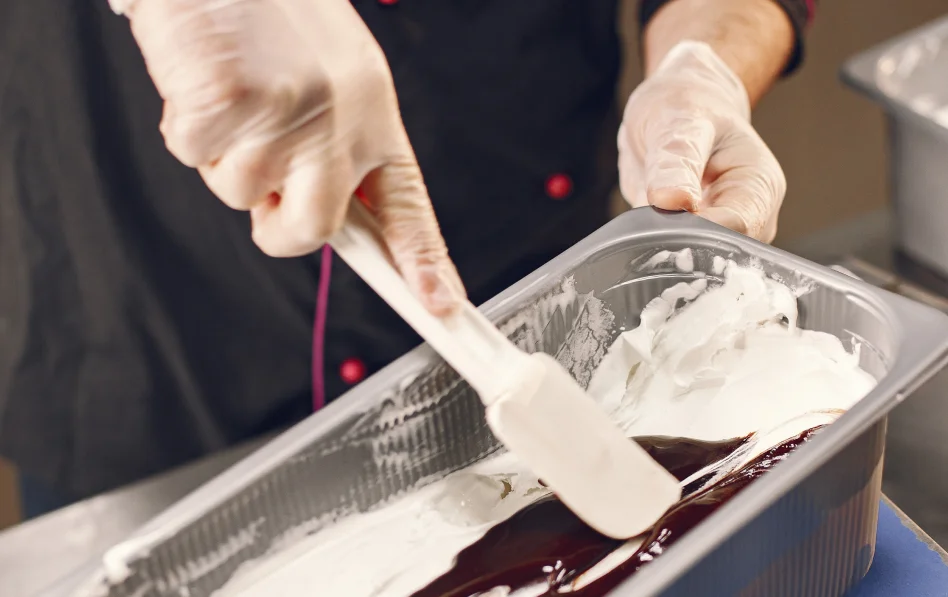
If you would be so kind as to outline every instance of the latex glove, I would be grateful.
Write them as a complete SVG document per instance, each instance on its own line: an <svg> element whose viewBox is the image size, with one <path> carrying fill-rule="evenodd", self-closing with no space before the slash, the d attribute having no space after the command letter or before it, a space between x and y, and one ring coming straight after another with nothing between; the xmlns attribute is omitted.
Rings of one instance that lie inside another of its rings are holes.
<svg viewBox="0 0 948 597"><path fill-rule="evenodd" d="M402 122L391 73L381 48L348 0L138 0L114 0L113 8L126 14L165 107L160 128L170 151L185 164L197 168L210 189L229 207L250 211L253 241L267 254L280 257L304 255L321 247L342 226L351 196L360 184L380 224L394 262L418 298L435 314L443 315L455 308L465 292L443 241L422 176Z"/></svg>
<svg viewBox="0 0 948 597"><path fill-rule="evenodd" d="M786 192L786 179L777 160L750 123L750 105L743 83L707 44L689 41L678 44L668 53L654 73L635 90L628 100L618 137L620 188L625 199L634 207L649 205L672 211L688 210L724 226L766 242L772 241L776 234L778 213Z"/></svg>

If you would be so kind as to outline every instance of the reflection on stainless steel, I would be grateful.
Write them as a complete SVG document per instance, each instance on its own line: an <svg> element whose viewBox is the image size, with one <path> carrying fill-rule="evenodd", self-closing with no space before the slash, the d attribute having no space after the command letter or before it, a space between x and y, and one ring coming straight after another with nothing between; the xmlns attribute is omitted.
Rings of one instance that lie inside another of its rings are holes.
<svg viewBox="0 0 948 597"><path fill-rule="evenodd" d="M259 447L261 440L219 454L142 482L88 499L0 533L0 596L29 597L88 562L90 558L104 551L173 503Z"/></svg>

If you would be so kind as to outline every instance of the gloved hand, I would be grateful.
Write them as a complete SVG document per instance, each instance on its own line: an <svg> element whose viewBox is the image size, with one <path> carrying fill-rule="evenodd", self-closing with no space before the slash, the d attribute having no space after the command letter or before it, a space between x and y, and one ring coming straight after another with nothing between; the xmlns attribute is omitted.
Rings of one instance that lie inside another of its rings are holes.
<svg viewBox="0 0 948 597"><path fill-rule="evenodd" d="M228 206L250 212L254 241L267 254L280 257L304 255L319 248L342 226L351 196L360 185L383 230L383 237L400 271L418 298L437 316L451 312L465 292L447 252L417 162L402 122L391 74L383 52L348 0L114 0L113 8L126 14L165 106L160 128L170 151L186 165L196 167L211 190Z"/></svg>
<svg viewBox="0 0 948 597"><path fill-rule="evenodd" d="M707 44L687 40L675 46L666 56L652 75L635 90L628 101L618 136L620 188L625 199L634 207L649 205L672 211L688 210L724 226L770 243L776 235L778 213L786 191L786 182L781 166L750 123L750 106L746 90L740 80Z"/></svg>

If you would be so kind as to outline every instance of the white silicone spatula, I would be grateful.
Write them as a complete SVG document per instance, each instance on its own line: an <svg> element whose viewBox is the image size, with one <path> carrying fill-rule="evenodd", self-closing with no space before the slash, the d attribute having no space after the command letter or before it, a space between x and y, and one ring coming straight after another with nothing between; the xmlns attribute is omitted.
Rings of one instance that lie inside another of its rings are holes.
<svg viewBox="0 0 948 597"><path fill-rule="evenodd" d="M441 319L430 314L410 291L383 248L374 216L357 200L353 198L344 228L329 241L338 254L472 386L485 404L487 422L497 438L547 484L572 511L593 528L610 537L624 540L647 530L680 496L679 482L637 445L625 436L553 357L543 354L528 355L517 348L468 301L452 316Z"/></svg>

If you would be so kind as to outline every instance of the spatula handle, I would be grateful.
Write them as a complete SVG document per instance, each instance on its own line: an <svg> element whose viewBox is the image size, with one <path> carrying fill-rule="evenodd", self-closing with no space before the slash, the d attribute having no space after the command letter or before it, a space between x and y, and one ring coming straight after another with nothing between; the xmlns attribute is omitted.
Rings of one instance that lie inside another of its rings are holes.
<svg viewBox="0 0 948 597"><path fill-rule="evenodd" d="M490 404L503 392L510 389L513 376L526 356L518 349L483 315L467 299L454 314L444 318L434 317L412 293L395 266L381 239L380 230L376 219L361 202L353 197L343 228L329 241L333 248L362 279L372 288L430 345L476 390L485 404Z"/></svg>

